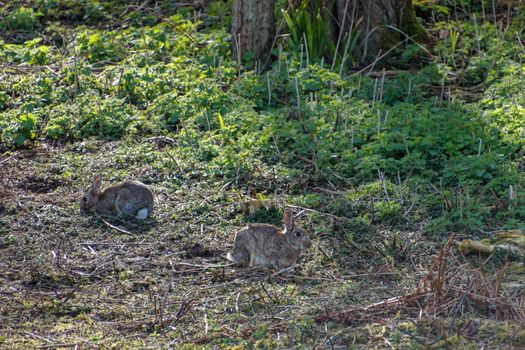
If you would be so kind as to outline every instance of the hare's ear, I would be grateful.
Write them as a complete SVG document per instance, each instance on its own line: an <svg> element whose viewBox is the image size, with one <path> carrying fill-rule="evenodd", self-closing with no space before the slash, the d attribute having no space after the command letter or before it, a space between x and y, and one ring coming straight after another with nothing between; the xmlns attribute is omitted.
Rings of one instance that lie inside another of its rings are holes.
<svg viewBox="0 0 525 350"><path fill-rule="evenodd" d="M286 209L283 216L285 227L285 233L294 231L295 225L292 213L290 209Z"/></svg>
<svg viewBox="0 0 525 350"><path fill-rule="evenodd" d="M99 174L95 175L94 177L92 189L94 194L98 194L100 192L102 180L102 176Z"/></svg>

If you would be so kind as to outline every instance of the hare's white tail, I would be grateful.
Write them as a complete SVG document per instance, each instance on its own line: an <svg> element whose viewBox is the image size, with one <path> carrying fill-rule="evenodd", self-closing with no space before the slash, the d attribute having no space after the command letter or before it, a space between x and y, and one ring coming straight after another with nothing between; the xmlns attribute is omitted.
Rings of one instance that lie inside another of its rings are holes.
<svg viewBox="0 0 525 350"><path fill-rule="evenodd" d="M148 216L149 211L148 208L145 208L141 209L137 212L136 219L145 220Z"/></svg>
<svg viewBox="0 0 525 350"><path fill-rule="evenodd" d="M234 256L233 256L231 252L228 252L226 256L226 258L230 261L235 262L237 261Z"/></svg>

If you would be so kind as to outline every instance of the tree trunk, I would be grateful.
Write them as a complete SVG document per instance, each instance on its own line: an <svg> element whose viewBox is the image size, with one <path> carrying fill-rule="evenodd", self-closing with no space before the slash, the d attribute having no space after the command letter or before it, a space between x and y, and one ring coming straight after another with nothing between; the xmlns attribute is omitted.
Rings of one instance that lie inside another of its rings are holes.
<svg viewBox="0 0 525 350"><path fill-rule="evenodd" d="M233 0L232 11L232 39L233 59L240 62L247 54L252 53L259 71L263 70L268 61L275 33L275 29L274 8L275 0Z"/></svg>
<svg viewBox="0 0 525 350"><path fill-rule="evenodd" d="M341 30L346 34L352 25L356 30L361 32L359 40L361 47L360 57L362 62L369 62L373 60L390 49L408 36L417 41L424 40L429 37L425 30L419 23L415 15L413 7L412 0L336 0L337 19Z"/></svg>

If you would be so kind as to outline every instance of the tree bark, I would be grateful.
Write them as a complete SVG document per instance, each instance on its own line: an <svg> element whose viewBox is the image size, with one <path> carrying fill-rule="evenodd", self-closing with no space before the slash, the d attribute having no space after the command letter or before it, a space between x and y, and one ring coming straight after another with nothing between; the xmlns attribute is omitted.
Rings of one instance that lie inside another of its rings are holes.
<svg viewBox="0 0 525 350"><path fill-rule="evenodd" d="M233 0L232 11L232 51L234 60L240 61L249 53L253 53L253 57L260 71L265 67L263 67L268 61L275 33L275 27L274 10L275 0Z"/></svg>
<svg viewBox="0 0 525 350"><path fill-rule="evenodd" d="M417 41L421 41L427 39L428 35L417 19L413 7L412 0L336 0L336 17L340 26L339 30L348 33L350 26L354 26L354 30L360 31L361 35L359 41L361 48L360 57L362 62L368 62L372 61L382 53L384 53L404 39L408 36Z"/></svg>

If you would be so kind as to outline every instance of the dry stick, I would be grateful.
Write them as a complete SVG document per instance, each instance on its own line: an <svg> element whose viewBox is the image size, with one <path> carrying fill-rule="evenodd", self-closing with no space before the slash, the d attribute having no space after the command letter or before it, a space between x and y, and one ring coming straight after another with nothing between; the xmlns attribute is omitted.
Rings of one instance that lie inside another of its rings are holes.
<svg viewBox="0 0 525 350"><path fill-rule="evenodd" d="M287 272L290 271L291 271L296 267L299 265L294 265L283 269L276 272L271 275L270 276L270 277L274 277Z"/></svg>
<svg viewBox="0 0 525 350"><path fill-rule="evenodd" d="M374 83L373 96L372 104L371 108L372 110L374 109L374 105L375 105L377 89L378 79L376 78Z"/></svg>
<svg viewBox="0 0 525 350"><path fill-rule="evenodd" d="M310 62L309 61L309 55L308 48L309 50L308 44L307 42L305 33L303 33L303 38L305 46L306 60L306 64L305 68L307 68L308 67Z"/></svg>
<svg viewBox="0 0 525 350"><path fill-rule="evenodd" d="M409 97L410 97L412 86L412 79L410 79L409 82L407 97L406 96L405 102L408 102Z"/></svg>
<svg viewBox="0 0 525 350"><path fill-rule="evenodd" d="M280 33L284 24L284 18L281 18L281 19L278 25L277 30L275 35L271 46L269 52L271 53L273 50L278 39L280 35L279 33ZM266 67L268 64L271 58L271 54L270 53L267 57L263 67ZM288 4L287 8L284 10L286 11L290 10L292 5L292 4L291 0Z"/></svg>
<svg viewBox="0 0 525 350"><path fill-rule="evenodd" d="M385 196L388 201L390 201L390 198L387 191L385 177L383 172L380 172L382 171L378 169L378 176L380 180L381 181Z"/></svg>
<svg viewBox="0 0 525 350"><path fill-rule="evenodd" d="M525 84L523 80L523 62L521 59L521 55L520 57L520 73L521 91L521 97L523 105L524 107L525 105Z"/></svg>
<svg viewBox="0 0 525 350"><path fill-rule="evenodd" d="M350 147L352 154L354 151L354 125L352 121L351 132L351 147Z"/></svg>
<svg viewBox="0 0 525 350"><path fill-rule="evenodd" d="M222 82L223 78L222 67L222 57L220 57L218 63L217 72L219 76L219 88L222 92Z"/></svg>
<svg viewBox="0 0 525 350"><path fill-rule="evenodd" d="M477 44L478 56L481 52L481 48L480 44L481 38L479 31L479 29L477 21L476 14L473 14L473 19L475 26L476 36L476 40Z"/></svg>
<svg viewBox="0 0 525 350"><path fill-rule="evenodd" d="M496 15L495 4L494 0L491 1L492 6L493 16L494 26L497 27L497 19Z"/></svg>
<svg viewBox="0 0 525 350"><path fill-rule="evenodd" d="M179 169L180 173L184 173L182 168L176 159L172 156L170 152L169 151L167 152L166 153L174 163L177 167Z"/></svg>
<svg viewBox="0 0 525 350"><path fill-rule="evenodd" d="M176 30L190 40L196 46L198 45L198 41L195 36L191 33L187 32L186 30L179 27L175 27L175 31Z"/></svg>
<svg viewBox="0 0 525 350"><path fill-rule="evenodd" d="M445 92L445 81L443 80L441 87L441 91L439 103L439 106L442 106L444 98Z"/></svg>
<svg viewBox="0 0 525 350"><path fill-rule="evenodd" d="M53 343L53 341L49 339L34 333L28 332L22 332L22 334L30 336L44 341L48 343Z"/></svg>
<svg viewBox="0 0 525 350"><path fill-rule="evenodd" d="M274 292L274 296L275 294L277 304L280 304L281 303L278 292L277 291L275 287L275 284L270 282L270 283Z"/></svg>
<svg viewBox="0 0 525 350"><path fill-rule="evenodd" d="M421 337L417 337L410 332L402 328L398 327L395 328L406 335L407 335L418 343L428 347L436 343L441 340L442 340L442 337L438 337L437 339L430 342L426 342L423 338L422 340Z"/></svg>
<svg viewBox="0 0 525 350"><path fill-rule="evenodd" d="M241 51L240 44L240 33L236 34L238 35L234 35L234 40L237 50L237 56L238 74L238 80L240 80L241 70L241 54L240 49Z"/></svg>
<svg viewBox="0 0 525 350"><path fill-rule="evenodd" d="M150 245L154 243L145 243L147 242L141 243L113 243L99 242L101 243L93 242L91 243L89 242L85 243L79 243L80 246L86 246L90 247L95 246L137 246ZM171 253L171 255L174 255L174 253ZM186 251L182 252L185 253L185 252Z"/></svg>
<svg viewBox="0 0 525 350"><path fill-rule="evenodd" d="M415 205L417 201L417 197L416 199L415 197L411 204L409 208L407 209L406 210L404 214L403 213L403 218L406 218L411 211ZM415 194L417 195L417 191Z"/></svg>
<svg viewBox="0 0 525 350"><path fill-rule="evenodd" d="M181 262L175 262L174 265L187 266L191 267L195 267L203 269L214 268L222 268L236 265L236 263L234 262L229 263L225 264L217 264L203 265L199 265Z"/></svg>
<svg viewBox="0 0 525 350"><path fill-rule="evenodd" d="M346 21L347 7L348 9L349 0L346 0L343 19L340 27L340 31L338 37L335 50L335 55L331 68L332 72L335 68L336 58L339 50L339 46L341 41L342 35L344 32L344 26ZM351 27L348 34L350 37L351 31L350 33Z"/></svg>
<svg viewBox="0 0 525 350"><path fill-rule="evenodd" d="M381 273L364 273L360 274L344 275L340 277L342 278L331 278L313 277L297 275L288 275L291 277L297 278L305 280L316 280L323 281L340 282L344 282L348 277L348 279L352 278L371 277L384 276L399 275L399 273L397 272L383 272Z"/></svg>
<svg viewBox="0 0 525 350"><path fill-rule="evenodd" d="M120 73L117 84L117 95L121 94L120 93L121 87L121 83L124 71L125 70L121 68L120 71ZM99 113L101 114L101 111L100 104L98 104Z"/></svg>
<svg viewBox="0 0 525 350"><path fill-rule="evenodd" d="M204 315L205 330L205 334L208 334L209 327L208 322L207 314L206 309Z"/></svg>
<svg viewBox="0 0 525 350"><path fill-rule="evenodd" d="M52 73L57 76L59 76L59 74L53 70L51 68L49 65L47 65L43 67L48 70Z"/></svg>
<svg viewBox="0 0 525 350"><path fill-rule="evenodd" d="M187 312L190 308L192 303L193 303L194 299L190 299L188 302L184 301L182 302L180 307L175 316L175 322L179 320L183 315L187 313Z"/></svg>
<svg viewBox="0 0 525 350"><path fill-rule="evenodd" d="M383 99L384 82L385 78L385 72L386 72L384 68L383 68L382 72L380 88L379 95L379 102L382 103Z"/></svg>
<svg viewBox="0 0 525 350"><path fill-rule="evenodd" d="M276 300L268 291L264 285L264 284L261 280L260 284L264 292L268 298L269 299L274 303L278 303L278 296ZM265 299L263 295L260 292L258 293L262 300L265 301Z"/></svg>
<svg viewBox="0 0 525 350"><path fill-rule="evenodd" d="M280 160L282 156L281 155L280 149L279 149L275 135L272 135L272 137L276 150L277 153L279 157Z"/></svg>
<svg viewBox="0 0 525 350"><path fill-rule="evenodd" d="M272 98L271 94L273 93L271 93L272 89L271 91L271 87L269 75L268 71L266 75L267 79L268 95L268 105L271 105L271 96Z"/></svg>
<svg viewBox="0 0 525 350"><path fill-rule="evenodd" d="M109 227L118 231L126 234L133 235L133 233L124 229L118 227L110 223L105 220L99 215L97 215L98 218Z"/></svg>
<svg viewBox="0 0 525 350"><path fill-rule="evenodd" d="M495 33L498 35L496 43L497 44L496 48L496 52L499 52L501 48L502 43L504 42L503 37L504 37L504 33L501 31ZM492 59L490 67L487 72L491 72L494 68L496 64L497 56L496 56ZM501 32L501 37L499 37L499 36ZM497 27L496 29L498 29Z"/></svg>
<svg viewBox="0 0 525 350"><path fill-rule="evenodd" d="M17 152L11 156L9 156L9 157L5 159L0 162L0 165L5 163L12 159L14 159L14 157L19 153Z"/></svg>
<svg viewBox="0 0 525 350"><path fill-rule="evenodd" d="M368 37L374 30L373 28L372 31L369 32L370 26L370 16L371 0L369 0L368 3L367 15L366 26L366 31L368 34L365 38L365 45L363 55L361 62L363 63L365 59L368 48Z"/></svg>
<svg viewBox="0 0 525 350"><path fill-rule="evenodd" d="M155 137L151 137L143 140L146 141L158 141L160 140L169 142L173 144L177 144L176 143L175 139L165 136L159 136Z"/></svg>
<svg viewBox="0 0 525 350"><path fill-rule="evenodd" d="M52 345L46 345L38 346L37 349L47 349L64 348L78 348L79 346L79 344L54 344Z"/></svg>
<svg viewBox="0 0 525 350"><path fill-rule="evenodd" d="M325 316L320 316L316 317L317 322L322 321L332 320L334 321L343 319L347 315L351 314L355 312L365 312L370 311L374 309L378 309L380 311L385 308L395 306L399 306L405 303L409 300L418 299L426 295L432 294L430 293L422 291L415 291L415 292L402 296L394 297L364 306L356 307L340 312L333 313Z"/></svg>
<svg viewBox="0 0 525 350"><path fill-rule="evenodd" d="M279 45L278 48L279 53L278 56L278 66L274 76L274 79L277 79L279 77L281 69L281 64L282 66L281 60L283 52L283 48L282 45Z"/></svg>
<svg viewBox="0 0 525 350"><path fill-rule="evenodd" d="M295 85L297 97L297 106L300 111L300 98L298 84L297 76L295 76Z"/></svg>
<svg viewBox="0 0 525 350"><path fill-rule="evenodd" d="M78 74L77 57L77 54L75 40L73 37L72 43L74 58L73 56L74 62L74 68L75 72L74 76L75 82L76 93L78 93L80 89L79 79Z"/></svg>
<svg viewBox="0 0 525 350"><path fill-rule="evenodd" d="M398 43L391 48L387 51L376 58L373 62L362 69L354 73L349 76L350 77L360 74L365 71L374 66L383 58L399 46L404 43L403 41ZM421 48L428 54L432 57L432 54L424 46L420 44L411 37L402 31L390 25L383 25L376 27L366 35L368 36L377 29L381 27L386 27L394 30L406 36L407 39L412 41L413 42Z"/></svg>
<svg viewBox="0 0 525 350"><path fill-rule="evenodd" d="M480 157L482 146L482 140L480 137L479 140L478 151L477 156Z"/></svg>
<svg viewBox="0 0 525 350"><path fill-rule="evenodd" d="M288 55L285 54L285 67L287 74L288 81L289 83L291 79L290 78L290 71L288 61Z"/></svg>
<svg viewBox="0 0 525 350"><path fill-rule="evenodd" d="M381 118L380 111L378 108L377 113L378 117L377 132L378 136L380 135L381 129ZM377 83L377 80L376 81Z"/></svg>
<svg viewBox="0 0 525 350"><path fill-rule="evenodd" d="M141 5L137 7L138 6L128 5L126 8L120 15L120 17L122 17L127 14L127 12L131 9L136 8L134 9L138 12L143 9L144 9L147 4L148 4L150 0L145 0ZM193 4L185 3L183 4L175 4L173 5L181 7L184 6L190 6Z"/></svg>
<svg viewBox="0 0 525 350"><path fill-rule="evenodd" d="M292 205L287 205L287 207L298 209L299 209L310 212L314 212L320 215L328 216L338 220L345 221L351 221L351 219L346 217L341 217L331 214L323 212L318 211L313 209L303 207Z"/></svg>
<svg viewBox="0 0 525 350"><path fill-rule="evenodd" d="M523 72L523 63L520 56L520 74L521 88L523 103L525 107L525 86ZM524 54L525 54L525 48L521 41L521 39L518 32L517 34L516 32L517 41Z"/></svg>
<svg viewBox="0 0 525 350"><path fill-rule="evenodd" d="M506 24L505 32L507 32L510 26L511 22L511 2L508 2L507 13L507 26Z"/></svg>
<svg viewBox="0 0 525 350"><path fill-rule="evenodd" d="M345 52L344 52L342 61L340 67L339 71L339 75L342 75L343 68L346 62L349 47L352 36L351 34L354 27L355 21L356 10L355 1L353 6L352 13L352 18L350 23L348 35L347 42L345 46Z"/></svg>
<svg viewBox="0 0 525 350"><path fill-rule="evenodd" d="M239 312L239 301L241 293L242 292L238 292L236 298L235 304L235 308L236 312Z"/></svg>

